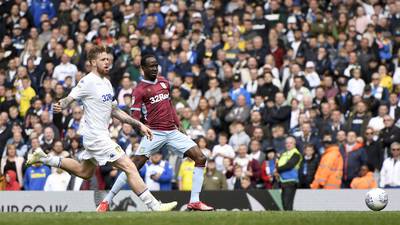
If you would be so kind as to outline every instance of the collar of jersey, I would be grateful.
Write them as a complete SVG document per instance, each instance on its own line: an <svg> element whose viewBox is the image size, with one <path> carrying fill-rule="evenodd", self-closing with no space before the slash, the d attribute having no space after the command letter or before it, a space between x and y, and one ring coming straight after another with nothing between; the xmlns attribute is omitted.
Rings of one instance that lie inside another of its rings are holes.
<svg viewBox="0 0 400 225"><path fill-rule="evenodd" d="M151 84L155 84L159 81L156 79L154 81L150 81L143 78L142 77L142 82L148 83Z"/></svg>

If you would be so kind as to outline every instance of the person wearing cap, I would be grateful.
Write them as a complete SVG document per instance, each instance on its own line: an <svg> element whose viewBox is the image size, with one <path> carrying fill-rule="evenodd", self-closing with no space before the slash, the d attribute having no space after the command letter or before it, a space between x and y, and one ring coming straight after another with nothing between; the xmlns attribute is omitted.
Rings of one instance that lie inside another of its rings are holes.
<svg viewBox="0 0 400 225"><path fill-rule="evenodd" d="M18 55L19 54L24 50L25 44L25 38L22 34L22 30L20 25L19 24L15 24L13 27L12 33L13 35L12 41L13 45L17 51Z"/></svg>
<svg viewBox="0 0 400 225"><path fill-rule="evenodd" d="M163 156L162 156L161 152L157 152L153 154L140 171L140 174L144 180L149 190L154 191L168 191L172 189L172 185L173 171L171 166L168 161L163 160Z"/></svg>
<svg viewBox="0 0 400 225"><path fill-rule="evenodd" d="M322 156L315 175L313 181L310 186L313 189L340 189L342 181L343 169L343 159L339 149L338 145L332 141L331 133L328 133L323 135L323 142L325 150Z"/></svg>
<svg viewBox="0 0 400 225"><path fill-rule="evenodd" d="M248 107L249 106L251 105L251 96L249 92L241 86L241 79L240 74L235 74L233 77L233 84L232 88L229 93L229 94L233 101L236 101L234 102L238 103L238 97L241 95L245 97L245 101Z"/></svg>
<svg viewBox="0 0 400 225"><path fill-rule="evenodd" d="M274 185L275 183L276 185L276 180L274 176L274 173L276 169L276 159L277 161L276 154L276 150L272 147L268 147L266 150L265 155L265 159L261 164L261 179L264 183L264 188L267 189L272 189Z"/></svg>
<svg viewBox="0 0 400 225"><path fill-rule="evenodd" d="M312 90L318 86L319 86L321 82L320 79L319 75L316 73L315 69L315 65L313 61L309 61L306 63L306 67L304 75L306 80L307 80L309 85L311 89Z"/></svg>
<svg viewBox="0 0 400 225"><path fill-rule="evenodd" d="M217 170L216 169L216 165L214 160L213 159L209 159L207 163L206 168L202 190L214 190L212 191L219 190L227 190L227 183L225 175L221 172Z"/></svg>

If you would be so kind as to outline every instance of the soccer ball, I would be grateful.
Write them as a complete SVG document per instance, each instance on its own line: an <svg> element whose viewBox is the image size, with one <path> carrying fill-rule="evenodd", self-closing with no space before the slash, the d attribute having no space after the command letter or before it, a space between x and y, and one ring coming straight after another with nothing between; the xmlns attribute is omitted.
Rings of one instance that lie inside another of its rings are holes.
<svg viewBox="0 0 400 225"><path fill-rule="evenodd" d="M385 208L388 203L388 195L384 190L379 188L375 188L368 191L365 197L365 201L367 206L372 210L377 211L379 211Z"/></svg>

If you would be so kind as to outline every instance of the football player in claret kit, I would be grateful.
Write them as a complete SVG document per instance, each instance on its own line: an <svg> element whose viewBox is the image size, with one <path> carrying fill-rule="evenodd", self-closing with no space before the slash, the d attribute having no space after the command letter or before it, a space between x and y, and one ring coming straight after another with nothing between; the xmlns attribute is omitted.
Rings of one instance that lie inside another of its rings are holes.
<svg viewBox="0 0 400 225"><path fill-rule="evenodd" d="M142 57L141 65L144 75L144 77L133 92L132 100L133 104L131 110L133 119L139 120L142 115L146 125L149 126L154 136L153 140L142 138L138 149L134 157L134 163L139 170L152 154L159 151L162 146L166 145L182 157L188 157L195 161L190 201L187 207L189 210L210 211L214 209L199 200L199 196L203 182L204 176L204 169L206 162L206 158L193 140L182 132L182 128L178 117L171 101L169 82L165 78L158 76L158 64L155 55L146 55ZM126 177L125 173L121 173L114 184L111 190L100 204L97 211L107 211L110 203L112 199L124 185L126 182Z"/></svg>
<svg viewBox="0 0 400 225"><path fill-rule="evenodd" d="M149 208L154 211L169 211L176 207L177 202L165 203L160 203L150 192L141 178L135 165L124 152L120 146L111 140L108 129L111 117L116 118L125 123L131 124L135 128L145 135L150 141L153 135L149 128L139 121L132 118L127 114L118 108L116 100L114 98L114 92L110 81L105 77L111 68L111 60L105 47L95 46L89 51L88 58L92 67L92 71L80 80L76 87L75 86L67 97L62 99L54 105L54 112L59 113L70 105L75 100L82 100L84 111L84 118L80 128L80 132L83 137L83 145L85 148L81 156L82 161L81 163L73 159L47 155L42 150L38 150L28 157L27 164L32 164L37 162L41 162L49 166L61 168L75 175L84 179L89 179L95 171L97 164L104 165L109 161L114 166L123 171L132 189Z"/></svg>

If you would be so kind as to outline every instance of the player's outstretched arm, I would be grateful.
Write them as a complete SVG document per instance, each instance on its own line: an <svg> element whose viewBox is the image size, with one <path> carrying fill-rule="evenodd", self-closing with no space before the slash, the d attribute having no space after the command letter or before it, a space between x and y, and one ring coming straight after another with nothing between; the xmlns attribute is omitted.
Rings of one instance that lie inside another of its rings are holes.
<svg viewBox="0 0 400 225"><path fill-rule="evenodd" d="M54 112L59 113L64 109L68 107L74 100L74 98L73 98L69 96L59 100L56 104L55 103L53 108Z"/></svg>
<svg viewBox="0 0 400 225"><path fill-rule="evenodd" d="M125 123L131 124L134 128L138 130L145 136L150 140L152 140L153 136L153 135L150 129L142 123L139 121L131 117L117 106L118 105L113 105L111 115L113 116L112 117L116 118L122 122Z"/></svg>

